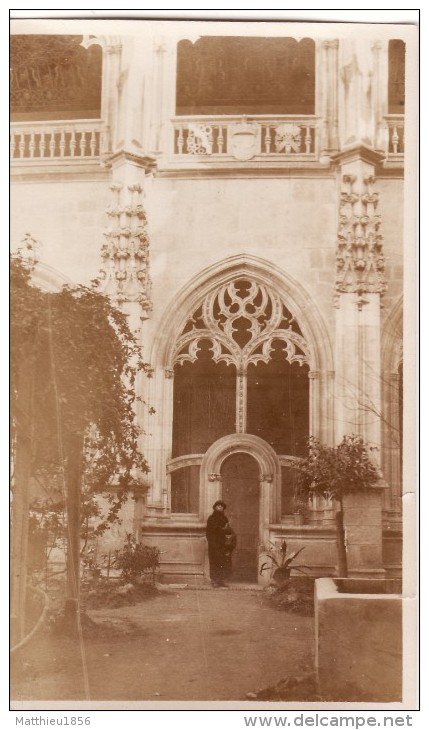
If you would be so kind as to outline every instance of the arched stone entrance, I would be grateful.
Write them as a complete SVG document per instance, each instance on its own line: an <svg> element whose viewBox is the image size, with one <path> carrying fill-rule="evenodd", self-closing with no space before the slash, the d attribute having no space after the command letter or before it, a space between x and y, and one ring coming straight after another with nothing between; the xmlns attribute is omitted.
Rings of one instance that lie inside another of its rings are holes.
<svg viewBox="0 0 429 730"><path fill-rule="evenodd" d="M218 440L208 449L201 463L200 480L201 507L200 518L206 520L215 501L222 498L229 506L228 515L232 516L231 507L237 523L234 527L237 531L242 530L243 539L238 548L244 552L235 558L240 569L237 576L243 580L258 581L259 546L267 542L269 534L269 525L280 518L281 502L281 467L277 456L271 446L258 436L235 433ZM246 498L246 482L249 478L249 490L250 506L248 519L246 523L244 505ZM240 466L245 465L244 473L240 473Z"/></svg>

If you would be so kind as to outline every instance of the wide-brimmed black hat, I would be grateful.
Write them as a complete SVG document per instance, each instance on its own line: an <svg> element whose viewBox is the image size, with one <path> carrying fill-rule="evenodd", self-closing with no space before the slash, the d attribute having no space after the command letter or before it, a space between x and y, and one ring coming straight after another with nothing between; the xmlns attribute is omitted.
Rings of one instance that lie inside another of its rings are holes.
<svg viewBox="0 0 429 730"><path fill-rule="evenodd" d="M225 510L227 506L222 500L221 500L217 500L213 505L213 510L219 505L221 505Z"/></svg>

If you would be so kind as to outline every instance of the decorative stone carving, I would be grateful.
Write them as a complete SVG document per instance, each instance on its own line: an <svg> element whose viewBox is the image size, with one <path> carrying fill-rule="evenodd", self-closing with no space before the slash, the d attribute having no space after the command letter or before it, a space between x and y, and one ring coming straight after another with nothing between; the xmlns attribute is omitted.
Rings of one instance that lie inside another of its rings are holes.
<svg viewBox="0 0 429 730"><path fill-rule="evenodd" d="M114 197L114 203L106 209L106 213L112 225L104 232L105 241L101 248L101 255L103 262L98 279L101 290L109 294L116 303L137 302L141 305L143 319L147 317L152 308L150 296L151 284L149 269L149 242L145 209L142 203L142 195L143 189L140 184L130 185L124 190L123 185L113 182L110 187Z"/></svg>
<svg viewBox="0 0 429 730"><path fill-rule="evenodd" d="M208 475L208 479L210 482L221 481L221 474L217 473L211 473Z"/></svg>
<svg viewBox="0 0 429 730"><path fill-rule="evenodd" d="M259 481L262 483L272 483L273 481L273 475L271 474L262 474Z"/></svg>
<svg viewBox="0 0 429 730"><path fill-rule="evenodd" d="M205 298L202 304L186 324L177 340L172 360L173 363L195 362L198 357L201 340L210 340L213 361L236 365L238 374L245 375L249 363L269 362L274 349L273 341L282 341L285 359L291 363L296 362L301 365L309 362L309 348L293 316L283 303L278 295L250 278L246 277L235 280L209 293Z"/></svg>
<svg viewBox="0 0 429 730"><path fill-rule="evenodd" d="M358 294L358 306L361 307L365 302L363 295L367 293L382 293L387 289L384 274L385 263L382 244L383 238L380 232L381 216L376 214L378 203L378 193L374 192L375 179L372 175L363 179L364 190L358 193L354 189L357 177L349 175L342 175L343 189L340 195L339 222L338 239L336 260L337 264L336 292L354 292Z"/></svg>
<svg viewBox="0 0 429 730"><path fill-rule="evenodd" d="M301 129L299 126L289 123L285 123L276 127L275 132L275 142L276 152L284 152L289 155L292 151L298 153L301 147Z"/></svg>
<svg viewBox="0 0 429 730"><path fill-rule="evenodd" d="M212 127L208 125L198 124L194 123L189 125L186 146L187 144L187 151L191 154L197 154L199 155L204 154L209 155L212 153L213 143L213 131Z"/></svg>
<svg viewBox="0 0 429 730"><path fill-rule="evenodd" d="M242 122L231 124L228 131L229 141L229 150L235 159L245 161L252 159L258 152L259 146L258 141L260 133L260 126L255 122L250 122L243 120Z"/></svg>

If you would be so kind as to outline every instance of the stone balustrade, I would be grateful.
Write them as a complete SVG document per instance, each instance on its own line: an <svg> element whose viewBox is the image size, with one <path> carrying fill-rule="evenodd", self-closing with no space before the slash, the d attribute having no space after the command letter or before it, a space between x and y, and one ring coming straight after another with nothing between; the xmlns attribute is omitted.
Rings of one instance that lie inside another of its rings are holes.
<svg viewBox="0 0 429 730"><path fill-rule="evenodd" d="M283 160L308 161L317 159L319 150L319 120L315 117L279 116L275 117L203 116L175 117L172 122L171 153L176 160L213 161ZM105 131L101 120L66 120L62 121L26 122L12 123L10 139L10 157L12 164L23 160L51 161L68 160L98 160L105 150ZM387 130L386 141L387 160L401 162L404 154L404 115L388 115L383 119Z"/></svg>
<svg viewBox="0 0 429 730"><path fill-rule="evenodd" d="M399 160L403 159L404 151L404 115L389 115L385 117L388 134L387 145L387 156L389 160Z"/></svg>
<svg viewBox="0 0 429 730"><path fill-rule="evenodd" d="M103 150L103 124L98 120L86 120L68 121L60 122L56 121L12 123L10 139L10 158L13 163L22 160L52 161L57 160L98 160Z"/></svg>
<svg viewBox="0 0 429 730"><path fill-rule="evenodd" d="M173 118L173 152L174 156L204 158L210 157L222 160L249 160L253 158L279 158L312 159L316 158L318 137L317 132L318 121L316 117L279 116L273 117L260 116L251 118L236 116L194 116Z"/></svg>

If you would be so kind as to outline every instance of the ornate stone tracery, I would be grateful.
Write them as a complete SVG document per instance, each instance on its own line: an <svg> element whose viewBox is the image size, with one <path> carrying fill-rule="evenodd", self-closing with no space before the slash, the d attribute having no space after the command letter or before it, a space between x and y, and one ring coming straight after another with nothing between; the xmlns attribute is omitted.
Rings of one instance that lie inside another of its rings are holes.
<svg viewBox="0 0 429 730"><path fill-rule="evenodd" d="M266 363L270 361L274 347L274 340L282 343L286 360L291 363L296 362L301 365L309 362L308 346L295 320L278 295L249 277L237 279L216 289L208 294L201 305L187 321L176 343L173 358L173 365L197 361L201 340L210 340L213 360L235 366L239 374L244 374L249 364Z"/></svg>

